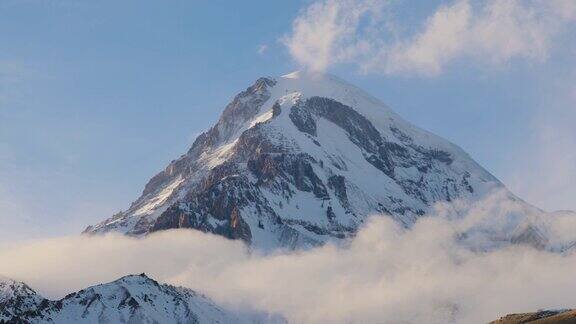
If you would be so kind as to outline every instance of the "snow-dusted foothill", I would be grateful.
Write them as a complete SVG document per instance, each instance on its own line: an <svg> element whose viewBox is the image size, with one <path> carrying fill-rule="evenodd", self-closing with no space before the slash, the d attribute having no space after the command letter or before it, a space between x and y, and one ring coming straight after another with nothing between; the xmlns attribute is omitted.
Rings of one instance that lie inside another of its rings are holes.
<svg viewBox="0 0 576 324"><path fill-rule="evenodd" d="M43 298L24 283L5 278L0 279L0 323L187 323L247 323L286 323L282 317L253 312L243 312L227 309L217 305L210 299L190 289L161 284L143 274L125 276L115 281L90 287L68 295L61 299L54 301Z"/></svg>

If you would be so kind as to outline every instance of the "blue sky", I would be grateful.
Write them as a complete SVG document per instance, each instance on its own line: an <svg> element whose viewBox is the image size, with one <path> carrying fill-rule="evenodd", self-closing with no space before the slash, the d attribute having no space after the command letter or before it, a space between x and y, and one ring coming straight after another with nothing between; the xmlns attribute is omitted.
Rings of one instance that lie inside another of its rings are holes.
<svg viewBox="0 0 576 324"><path fill-rule="evenodd" d="M572 1L552 0L549 8L540 0L510 1L510 7L500 8L491 1L371 1L367 0L285 1L144 1L0 0L0 209L0 239L24 239L73 233L130 205L150 177L187 150L195 136L209 127L232 97L259 77L281 75L297 69L318 69L338 75L383 100L406 119L459 145L521 197L546 210L575 209L576 146L576 48L575 9ZM506 13L494 20L494 12Z"/></svg>

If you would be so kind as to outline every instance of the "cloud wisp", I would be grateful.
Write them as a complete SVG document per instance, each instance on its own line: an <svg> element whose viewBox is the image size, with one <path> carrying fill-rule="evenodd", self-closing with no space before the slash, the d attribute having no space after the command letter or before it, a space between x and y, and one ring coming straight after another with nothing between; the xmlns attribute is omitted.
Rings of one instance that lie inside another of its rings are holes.
<svg viewBox="0 0 576 324"><path fill-rule="evenodd" d="M399 33L399 24L389 8L392 1L379 0L318 0L302 11L294 21L291 33L284 38L284 42L293 58L306 69L322 71L335 64L348 63L357 65L362 72L371 73L434 76L443 72L448 64L457 60L464 59L495 66L505 65L515 59L537 62L546 60L557 38L576 18L576 2L569 0L531 0L527 1L513 0L508 1L486 0L475 2L467 0L457 0L449 4L440 6L436 11L427 17L416 30L410 30L406 33Z"/></svg>
<svg viewBox="0 0 576 324"><path fill-rule="evenodd" d="M280 252L269 255L252 254L242 243L194 231L174 231L162 232L140 239L112 235L100 237L67 237L32 242L0 248L0 273L27 282L46 296L57 297L89 285L112 280L126 274L144 272L159 280L199 290L219 302L232 307L248 307L282 314L292 322L318 323L323 322L350 323L383 322L421 323L473 323L486 322L506 313L548 308L571 307L575 305L573 270L576 266L576 253L554 253L517 245L493 249L488 252L475 252L459 242L461 231L486 226L498 230L507 228L510 222L503 217L513 212L532 213L536 210L523 210L498 195L469 208L466 215L455 217L446 206L439 206L435 217L424 217L410 230L403 229L386 217L375 217L345 246L330 245L302 252ZM546 228L559 240L574 240L575 215L556 215ZM538 217L537 213L526 217Z"/></svg>
<svg viewBox="0 0 576 324"><path fill-rule="evenodd" d="M262 44L260 45L259 45L257 49L257 53L260 55L263 55L268 51L269 47L267 44Z"/></svg>

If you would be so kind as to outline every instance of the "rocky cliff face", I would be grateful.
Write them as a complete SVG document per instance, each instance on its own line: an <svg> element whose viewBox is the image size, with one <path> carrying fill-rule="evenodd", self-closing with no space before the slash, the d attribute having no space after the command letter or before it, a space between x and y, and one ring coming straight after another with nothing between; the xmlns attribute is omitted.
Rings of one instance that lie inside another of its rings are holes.
<svg viewBox="0 0 576 324"><path fill-rule="evenodd" d="M350 237L369 216L377 213L393 218L407 228L436 203L456 200L477 201L493 190L506 190L500 182L477 164L458 147L403 120L381 102L360 90L332 76L294 73L280 78L262 78L236 96L226 108L216 125L196 139L190 150L149 181L140 197L124 212L86 229L86 233L117 231L131 235L139 235L172 228L190 228L242 240L257 248L270 249L279 247L294 248L313 246Z"/></svg>
<svg viewBox="0 0 576 324"><path fill-rule="evenodd" d="M259 313L243 313L228 310L217 305L208 298L189 289L159 283L142 274L126 276L110 283L94 286L68 295L62 299L54 301L43 298L25 284L4 278L0 282L0 323L199 323L286 323L282 318Z"/></svg>

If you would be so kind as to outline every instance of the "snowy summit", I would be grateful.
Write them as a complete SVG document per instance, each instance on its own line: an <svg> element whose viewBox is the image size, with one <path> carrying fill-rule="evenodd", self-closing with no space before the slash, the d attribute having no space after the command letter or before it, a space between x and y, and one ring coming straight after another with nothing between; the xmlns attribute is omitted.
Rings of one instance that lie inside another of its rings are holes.
<svg viewBox="0 0 576 324"><path fill-rule="evenodd" d="M375 214L387 215L407 228L439 202L464 201L478 201L494 190L507 190L498 180L474 161L459 147L404 120L378 99L331 75L296 72L276 78L261 78L234 98L227 106L216 124L197 138L188 152L173 162L148 182L141 196L125 211L86 229L85 233L102 233L114 231L136 236L172 228L191 228L245 241L253 247L262 249L310 247L351 237L368 217ZM510 193L510 199L517 199Z"/></svg>

